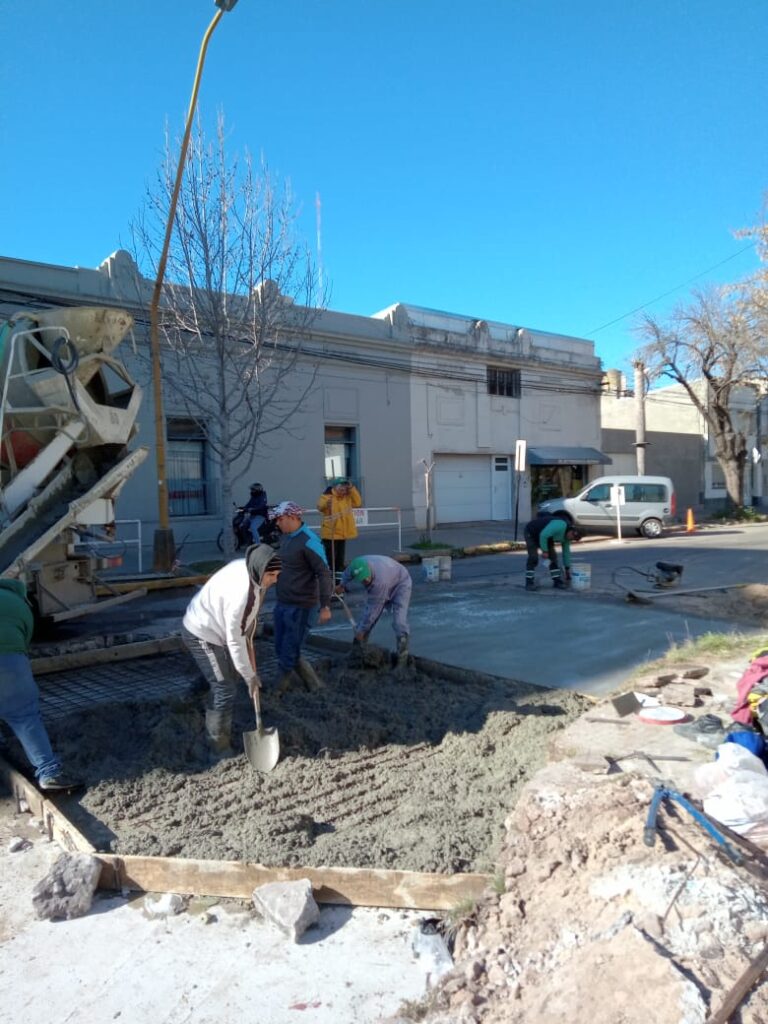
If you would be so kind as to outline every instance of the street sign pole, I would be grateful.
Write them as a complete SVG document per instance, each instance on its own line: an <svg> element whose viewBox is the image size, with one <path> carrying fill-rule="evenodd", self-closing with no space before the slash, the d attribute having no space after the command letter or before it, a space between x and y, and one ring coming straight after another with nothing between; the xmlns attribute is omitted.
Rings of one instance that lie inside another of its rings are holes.
<svg viewBox="0 0 768 1024"><path fill-rule="evenodd" d="M526 459L526 440L517 440L516 444L515 455L516 488L515 503L515 512L514 541L516 542L518 538L519 506L520 484L522 476L525 471Z"/></svg>

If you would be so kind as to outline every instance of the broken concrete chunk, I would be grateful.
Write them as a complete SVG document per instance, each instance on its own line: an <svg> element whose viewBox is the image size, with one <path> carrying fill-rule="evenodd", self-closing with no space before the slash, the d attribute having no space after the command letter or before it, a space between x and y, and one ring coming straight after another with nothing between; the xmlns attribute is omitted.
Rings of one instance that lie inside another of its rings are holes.
<svg viewBox="0 0 768 1024"><path fill-rule="evenodd" d="M78 854L62 853L53 865L47 876L38 883L33 890L32 901L36 916L42 920L57 920L77 918L86 914L90 910L102 867L96 858L88 854Z"/></svg>
<svg viewBox="0 0 768 1024"><path fill-rule="evenodd" d="M307 878L291 882L269 883L255 889L252 895L252 900L256 910L280 929L295 942L308 928L319 920L320 911L312 895L311 883Z"/></svg>
<svg viewBox="0 0 768 1024"><path fill-rule="evenodd" d="M147 895L144 900L144 911L146 915L152 918L163 918L176 915L182 912L184 908L184 900L180 895L173 893L165 893L157 896Z"/></svg>
<svg viewBox="0 0 768 1024"><path fill-rule="evenodd" d="M702 702L696 692L696 688L683 682L669 683L665 688L664 697L665 704L680 707L696 707L700 706Z"/></svg>
<svg viewBox="0 0 768 1024"><path fill-rule="evenodd" d="M685 679L693 679L693 680L702 678L708 674L710 670L709 667L703 666L688 666L683 668L678 668L678 673Z"/></svg>
<svg viewBox="0 0 768 1024"><path fill-rule="evenodd" d="M31 843L25 838L18 836L13 836L9 841L7 848L8 852L11 853L19 852L30 847Z"/></svg>

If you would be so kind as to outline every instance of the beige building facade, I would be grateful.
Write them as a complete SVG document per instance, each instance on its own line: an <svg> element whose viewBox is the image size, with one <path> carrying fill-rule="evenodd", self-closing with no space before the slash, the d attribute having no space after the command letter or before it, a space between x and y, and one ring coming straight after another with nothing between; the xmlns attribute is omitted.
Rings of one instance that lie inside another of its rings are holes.
<svg viewBox="0 0 768 1024"><path fill-rule="evenodd" d="M647 474L669 476L675 484L680 515L684 515L688 508L715 511L726 506L725 477L715 456L709 424L694 405L681 384L649 390L644 397L645 449L645 470ZM637 473L638 399L634 392L626 389L623 376L606 374L606 390L601 400L602 448L612 459L614 472ZM759 388L742 387L735 392L732 405L735 426L746 434L748 461L745 468L743 502L745 506L763 507L765 503L764 459L768 454L764 432L768 426L768 401ZM706 384L697 381L698 391L704 395Z"/></svg>

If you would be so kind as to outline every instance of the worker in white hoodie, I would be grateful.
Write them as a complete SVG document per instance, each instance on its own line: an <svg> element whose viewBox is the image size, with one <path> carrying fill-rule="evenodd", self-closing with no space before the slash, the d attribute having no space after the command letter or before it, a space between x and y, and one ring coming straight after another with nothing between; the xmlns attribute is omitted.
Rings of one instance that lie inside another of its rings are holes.
<svg viewBox="0 0 768 1024"><path fill-rule="evenodd" d="M183 641L210 687L205 718L206 731L212 751L216 754L225 754L231 750L232 715L237 678L243 678L252 696L260 684L253 651L253 637L257 618L266 590L277 581L282 562L271 545L261 544L248 548L244 559L233 560L213 575L191 601L187 608L182 625Z"/></svg>

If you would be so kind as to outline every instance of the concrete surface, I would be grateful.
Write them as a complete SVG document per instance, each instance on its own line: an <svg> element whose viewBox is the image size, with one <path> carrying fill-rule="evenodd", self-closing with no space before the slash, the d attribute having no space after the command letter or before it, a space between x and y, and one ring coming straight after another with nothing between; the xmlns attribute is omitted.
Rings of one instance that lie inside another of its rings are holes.
<svg viewBox="0 0 768 1024"><path fill-rule="evenodd" d="M279 1024L305 1019L316 1024L368 1024L394 1012L402 999L421 996L434 965L415 958L410 945L414 924L423 915L323 907L319 929L311 929L296 946L245 913L220 912L212 923L186 913L160 922L145 919L138 903L112 897L99 902L85 919L54 924L32 921L28 893L43 874L44 839L27 852L7 854L8 823L4 823L0 848L0 1024L14 1024L22 1020L61 1024L119 1019L127 1024L215 1024L257 1020ZM448 663L523 680L599 694L615 688L647 657L656 657L676 641L711 630L732 631L733 624L676 615L660 607L626 606L610 579L617 566L682 558L692 585L768 579L768 527L736 528L689 536L675 534L653 543L632 540L622 547L603 539L581 546L577 556L592 563L593 594L522 591L524 555L494 555L455 561L451 583L426 584L421 566L411 567L415 585L411 617L414 653ZM115 612L69 624L62 636L133 631L162 635L177 630L191 590L158 593ZM660 726L605 726L582 724L577 734L564 733L562 739L589 758L646 748L657 753L670 749L671 734ZM509 523L460 527L435 537L450 543L477 544L509 538ZM381 537L369 537L349 553L391 551ZM703 753L675 739L675 749L687 752L693 760L682 763L681 780ZM324 632L340 637L350 637L340 609ZM394 642L388 619L381 622L373 638L389 647ZM732 666L731 681L741 666Z"/></svg>
<svg viewBox="0 0 768 1024"><path fill-rule="evenodd" d="M38 835L32 849L14 854L0 851L0 954L0 1023L88 1024L119 1020L125 1024L287 1024L301 1019L319 1024L370 1024L394 1012L403 998L419 998L435 965L426 957L416 958L410 946L416 922L426 915L412 912L322 907L319 924L294 943L238 905L224 904L159 920L148 919L142 912L143 898L130 900L112 896L97 900L87 917L61 922L34 921L29 893L34 882L44 875L55 849ZM7 806L5 815L0 811L0 833L5 840L9 828ZM29 836L28 815L11 826Z"/></svg>
<svg viewBox="0 0 768 1024"><path fill-rule="evenodd" d="M432 593L417 592L410 615L412 653L456 666L556 688L562 687L598 696L618 688L643 662L663 655L671 645L708 632L728 633L754 631L724 621L679 615L662 609L594 599L580 593L543 590L527 594L519 584L473 588L434 583ZM371 637L383 646L394 646L390 620L383 616ZM317 631L345 635L345 625L334 623ZM355 602L348 602L354 613Z"/></svg>

